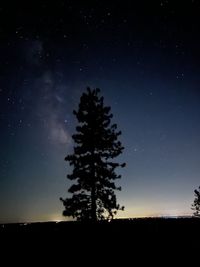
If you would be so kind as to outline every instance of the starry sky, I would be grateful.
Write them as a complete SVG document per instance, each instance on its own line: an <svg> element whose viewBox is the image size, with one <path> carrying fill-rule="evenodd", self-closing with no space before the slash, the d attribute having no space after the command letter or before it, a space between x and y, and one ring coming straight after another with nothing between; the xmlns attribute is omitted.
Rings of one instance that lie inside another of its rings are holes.
<svg viewBox="0 0 200 267"><path fill-rule="evenodd" d="M122 186L122 191L117 193L118 202L125 207L125 212L118 212L118 217L163 216L191 215L191 204L194 198L193 190L200 185L200 91L200 30L200 4L198 0L175 1L166 0L156 1L59 1L29 1L25 3L6 1L0 2L0 222L14 222L63 220L62 214L63 208L59 198L68 196L67 190L70 184L66 177L70 170L68 164L63 158L73 150L73 142L71 138L76 126L76 119L72 113L73 109L77 109L80 97L87 86L100 88L106 104L112 106L113 120L122 132L121 140L126 149L118 160L127 162L127 167L119 171L123 178L116 183Z"/></svg>

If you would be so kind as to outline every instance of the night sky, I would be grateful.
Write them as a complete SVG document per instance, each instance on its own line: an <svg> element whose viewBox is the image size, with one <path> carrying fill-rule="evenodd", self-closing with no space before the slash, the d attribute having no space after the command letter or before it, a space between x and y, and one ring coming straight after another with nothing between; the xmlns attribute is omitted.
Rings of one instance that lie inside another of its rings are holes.
<svg viewBox="0 0 200 267"><path fill-rule="evenodd" d="M112 122L117 124L122 133L121 140L126 149L118 160L127 162L127 167L119 171L123 178L116 183L122 186L122 192L117 192L118 202L125 207L125 211L117 213L119 217L188 215L192 213L191 204L194 198L193 190L200 185L200 44L200 4L198 0L174 1L80 1L61 1L57 0L22 4L18 1L1 1L0 8L0 222L14 222L60 220L65 219L62 215L64 207L58 198L68 196L67 190L70 184L66 177L70 170L68 163L64 161L65 156L72 151L73 145L71 136L75 131L77 122L72 109L77 109L80 97L87 86L100 88L106 105L110 105L114 116Z"/></svg>

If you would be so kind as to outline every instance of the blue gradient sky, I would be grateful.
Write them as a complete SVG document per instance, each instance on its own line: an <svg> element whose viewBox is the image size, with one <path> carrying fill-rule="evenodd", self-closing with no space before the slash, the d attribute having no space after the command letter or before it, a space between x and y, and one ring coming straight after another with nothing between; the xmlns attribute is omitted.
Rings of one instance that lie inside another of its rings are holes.
<svg viewBox="0 0 200 267"><path fill-rule="evenodd" d="M127 162L127 167L121 171L123 178L117 182L122 186L122 191L117 194L119 203L125 206L125 211L117 213L119 217L156 216L165 215L191 215L191 204L194 198L193 190L200 185L200 136L199 49L200 45L198 20L199 4L195 1L187 1L181 9L171 1L155 1L153 5L141 0L131 7L131 1L117 1L106 4L94 1L90 5L59 1L55 4L46 3L40 5L32 4L32 9L19 5L11 10L6 4L1 7L1 24L2 40L0 44L1 65L0 90L0 222L61 220L63 207L58 197L66 197L70 183L65 176L71 170L63 158L72 151L73 144L71 137L75 130L76 120L72 113L73 109L77 109L80 96L87 86L100 88L106 104L111 106L114 116L113 120L122 131L121 139L125 149L119 160ZM5 23L9 13L12 18L9 24Z"/></svg>

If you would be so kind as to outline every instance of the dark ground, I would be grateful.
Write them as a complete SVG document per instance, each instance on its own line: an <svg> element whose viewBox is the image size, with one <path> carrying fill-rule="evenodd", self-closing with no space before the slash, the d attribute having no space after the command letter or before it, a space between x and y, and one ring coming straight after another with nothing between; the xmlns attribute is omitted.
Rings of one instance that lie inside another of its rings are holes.
<svg viewBox="0 0 200 267"><path fill-rule="evenodd" d="M135 261L154 263L162 262L161 266L171 263L178 259L179 263L178 266L182 266L181 261L188 266L192 266L192 261L195 257L199 258L200 252L200 219L190 218L173 219L151 218L139 219L114 220L110 223L102 222L95 224L89 223L67 222L55 222L22 224L3 224L0 228L1 252L21 255L20 260L24 259L24 255L28 255L32 262L39 258L45 260L46 264L55 258L60 261L79 263L85 266L91 261L91 257L95 257L95 263L91 265L96 266L98 262L104 264L107 258L114 263L134 261L131 265L136 266ZM14 258L8 257L8 262Z"/></svg>

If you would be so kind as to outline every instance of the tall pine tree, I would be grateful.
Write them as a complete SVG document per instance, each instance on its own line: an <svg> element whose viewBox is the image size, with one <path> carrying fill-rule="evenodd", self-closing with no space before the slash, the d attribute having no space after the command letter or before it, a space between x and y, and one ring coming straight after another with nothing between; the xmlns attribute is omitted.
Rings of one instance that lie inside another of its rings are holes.
<svg viewBox="0 0 200 267"><path fill-rule="evenodd" d="M117 187L114 182L117 179L121 178L121 175L117 175L115 171L116 167L124 167L126 163L120 164L112 160L121 154L124 148L118 138L119 135L121 135L121 131L117 131L117 124L111 124L111 119L113 116L110 112L110 107L104 106L104 98L99 96L100 90L87 88L87 92L82 94L78 111L73 112L77 119L79 124L76 128L76 133L72 137L76 145L74 148L74 153L65 158L73 168L72 173L66 176L71 180L77 181L69 188L68 192L73 194L71 198L59 199L63 202L65 209L63 212L63 216L71 216L79 220L89 220L94 222L98 220L107 219L112 219L118 210L122 210L125 209L118 204L114 190L121 190L121 187Z"/></svg>
<svg viewBox="0 0 200 267"><path fill-rule="evenodd" d="M195 197L194 201L192 205L192 210L194 210L193 216L194 215L195 217L199 217L200 219L200 187L199 185L199 190L196 189L195 191L194 189Z"/></svg>

